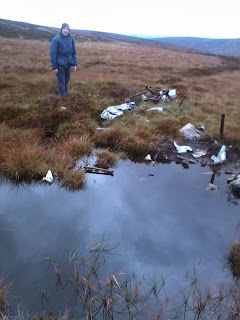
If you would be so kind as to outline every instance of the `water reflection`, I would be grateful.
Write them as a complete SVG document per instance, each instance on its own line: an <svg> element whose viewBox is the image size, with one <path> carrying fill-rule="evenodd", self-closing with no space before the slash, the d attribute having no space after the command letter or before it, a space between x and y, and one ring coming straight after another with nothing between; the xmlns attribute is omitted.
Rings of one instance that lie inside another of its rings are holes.
<svg viewBox="0 0 240 320"><path fill-rule="evenodd" d="M75 192L69 192L55 184L51 185L38 185L13 187L7 183L0 186L0 275L7 275L9 280L13 282L12 291L30 311L41 305L39 291L52 283L52 273L47 273L46 257L52 257L59 267L66 262L66 250L73 250L77 247L83 255L91 241L100 242L104 234L105 240L120 244L116 251L117 255L108 257L109 263L106 264L106 272L134 272L139 279L144 275L150 279L154 274L167 276L170 291L175 289L175 280L180 281L180 276L200 263L201 277L211 284L226 277L223 267L224 256L229 246L238 236L237 225L239 221L237 206L229 206L226 192L228 188L225 175L215 175L214 182L218 187L217 191L206 191L211 176L202 174L210 170L193 164L187 171L173 163L156 165L136 164L126 161L119 161L118 167L114 169L114 176L87 174L87 189Z"/></svg>

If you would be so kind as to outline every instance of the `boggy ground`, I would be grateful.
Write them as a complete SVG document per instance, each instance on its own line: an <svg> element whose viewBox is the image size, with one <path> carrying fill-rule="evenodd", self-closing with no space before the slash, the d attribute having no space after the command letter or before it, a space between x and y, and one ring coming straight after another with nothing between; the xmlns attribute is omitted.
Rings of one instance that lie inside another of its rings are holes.
<svg viewBox="0 0 240 320"><path fill-rule="evenodd" d="M227 161L214 167L218 170L238 172L240 157L240 137L239 116L240 94L239 88L240 78L240 61L236 58L229 58L170 49L160 46L125 43L120 41L94 41L76 42L79 65L77 73L72 74L68 98L64 100L58 98L55 78L51 71L49 56L49 41L16 39L0 38L0 173L15 182L24 181L31 182L35 180L40 181L49 168L63 186L72 189L79 188L84 184L84 170L73 170L76 160L84 155L90 155L97 147L102 149L96 153L98 165L104 167L112 166L116 160L116 153L122 157L127 157L135 161L143 161L148 152L156 162L177 161L177 153L173 145L174 140L180 145L188 145L195 149L207 149L208 153L204 158L210 165L212 153L217 155L223 143L227 148ZM179 310L179 314L185 314L187 309L194 310L196 319L204 318L206 310L214 311L216 319L235 318L239 317L239 301L238 285L235 292L231 286L224 296L220 286L218 296L208 291L203 296L193 281L193 291L183 296L184 302ZM143 91L146 85L156 88L177 88L177 98L170 102L153 103L137 100L135 109L112 121L105 121L100 118L101 112L108 106L123 103L126 98L138 92ZM206 130L199 141L184 140L179 131L188 121L197 126L204 123ZM0 318L5 306L4 296L7 288L0 279ZM220 118L223 112L226 116L223 140L219 139ZM164 106L164 113L148 112L150 106ZM178 110L182 96L187 96L183 104L183 111ZM229 295L233 295L233 303L229 304ZM183 156L192 159L191 152ZM152 286L156 292L156 282ZM225 306L230 313L226 315ZM103 304L107 310L109 304ZM98 130L99 126L106 130Z"/></svg>
<svg viewBox="0 0 240 320"><path fill-rule="evenodd" d="M203 133L201 138L197 140L191 140L183 138L178 138L178 145L183 146L190 146L193 150L193 152L189 152L182 154L178 154L176 150L173 145L173 142L168 139L164 139L158 142L155 149L152 153L152 156L156 161L161 162L171 162L173 161L182 163L184 167L184 165L190 165L194 161L202 166L206 166L208 165L214 170L219 172L236 173L240 172L240 145L234 145L226 144L227 141L220 139L217 141L205 136ZM211 157L213 155L217 156L223 144L226 146L226 161L220 164L213 164ZM207 154L198 158L195 158L191 155L197 150L207 150ZM187 158L187 161L182 161Z"/></svg>
<svg viewBox="0 0 240 320"><path fill-rule="evenodd" d="M178 130L189 122L195 125L204 124L206 131L205 138L198 142L191 142L191 146L195 148L204 143L208 148L208 157L212 156L213 141L218 140L221 114L225 114L224 138L220 143L234 146L227 151L227 161L217 167L234 166L240 161L237 146L240 141L239 112L240 94L239 90L240 76L240 61L236 58L222 57L170 49L159 46L128 43L111 40L106 43L100 39L96 41L76 42L77 54L79 63L77 72L72 74L68 97L64 100L58 98L55 78L51 71L48 41L0 38L0 172L14 181L26 181L41 180L49 168L61 184L74 190L84 184L84 170L73 170L76 160L84 155L90 155L95 148L103 149L98 162L108 166L108 158L112 166L117 152L120 156L140 161L149 153L156 157L156 161L164 161L176 160L177 153L172 143L175 139L178 144L186 144ZM167 103L163 102L156 103L135 99L136 105L135 109L112 121L107 121L100 118L101 112L109 106L123 103L126 98L145 89L146 85L154 88L177 89L177 98ZM164 108L164 113L148 112L150 106L160 106ZM187 96L183 104L183 112L179 108L179 104L183 96Z"/></svg>

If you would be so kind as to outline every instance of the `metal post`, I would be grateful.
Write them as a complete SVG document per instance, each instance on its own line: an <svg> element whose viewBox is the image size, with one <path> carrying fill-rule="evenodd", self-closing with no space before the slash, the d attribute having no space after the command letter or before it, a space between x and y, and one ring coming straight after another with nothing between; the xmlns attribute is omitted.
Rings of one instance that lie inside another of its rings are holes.
<svg viewBox="0 0 240 320"><path fill-rule="evenodd" d="M215 173L216 175L216 171L214 168L213 171L210 181L211 185L212 184L214 183Z"/></svg>
<svg viewBox="0 0 240 320"><path fill-rule="evenodd" d="M224 138L223 137L224 126L225 114L222 114L221 116L221 120L220 135L220 139Z"/></svg>

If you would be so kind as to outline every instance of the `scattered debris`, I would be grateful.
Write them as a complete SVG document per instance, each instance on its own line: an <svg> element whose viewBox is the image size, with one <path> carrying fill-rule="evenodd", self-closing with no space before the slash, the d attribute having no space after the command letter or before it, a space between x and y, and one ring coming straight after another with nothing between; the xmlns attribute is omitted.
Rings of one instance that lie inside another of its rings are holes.
<svg viewBox="0 0 240 320"><path fill-rule="evenodd" d="M186 124L186 125L179 130L184 136L185 138L193 140L191 139L199 139L200 137L200 132L196 130L195 126L193 124L189 123Z"/></svg>
<svg viewBox="0 0 240 320"><path fill-rule="evenodd" d="M146 86L145 89L149 91L152 95L149 97L146 96L146 99L144 96L144 101L151 100L149 101L154 101L156 102L161 100L166 101L170 101L175 98L176 98L176 89L155 89L149 86ZM142 93L145 95L146 92Z"/></svg>
<svg viewBox="0 0 240 320"><path fill-rule="evenodd" d="M176 89L172 89L168 91L168 95L169 95L171 99L176 98L177 94L176 96Z"/></svg>
<svg viewBox="0 0 240 320"><path fill-rule="evenodd" d="M176 148L178 153L182 154L187 152L188 151L192 151L192 148L188 146L178 146L176 142L174 141L173 143L175 147Z"/></svg>
<svg viewBox="0 0 240 320"><path fill-rule="evenodd" d="M110 120L114 119L118 116L119 116L123 115L123 111L128 110L132 110L135 104L136 103L131 101L131 100L138 97L141 97L142 101L148 101L148 100L157 102L161 100L166 101L170 101L175 98L176 98L176 89L155 89L151 87L147 86L146 85L145 91L142 91L135 94L129 97L125 98L125 103L120 105L115 106L111 106L104 110L101 114L101 118L106 120ZM149 111L154 111L163 112L163 108L161 107L157 107L155 108L150 108ZM151 93L150 97L146 95L147 91Z"/></svg>
<svg viewBox="0 0 240 320"><path fill-rule="evenodd" d="M227 180L228 184L229 183L233 181L236 180L238 175L236 174L232 174L232 176L230 176Z"/></svg>
<svg viewBox="0 0 240 320"><path fill-rule="evenodd" d="M149 153L145 158L145 160L150 161L152 161L151 155Z"/></svg>
<svg viewBox="0 0 240 320"><path fill-rule="evenodd" d="M102 174L109 175L113 176L114 172L114 171L107 169L100 168L91 166L85 166L84 168L88 174L89 173Z"/></svg>
<svg viewBox="0 0 240 320"><path fill-rule="evenodd" d="M203 159L200 161L200 163L201 167L205 167L207 165L207 161Z"/></svg>
<svg viewBox="0 0 240 320"><path fill-rule="evenodd" d="M146 118L140 115L137 115L136 117L143 121L147 122L148 124L149 122L150 121Z"/></svg>
<svg viewBox="0 0 240 320"><path fill-rule="evenodd" d="M209 183L208 187L205 189L213 191L218 190L218 187L215 185L211 183Z"/></svg>
<svg viewBox="0 0 240 320"><path fill-rule="evenodd" d="M226 159L226 149L225 145L223 145L220 150L217 156L213 155L211 156L211 160L213 160L213 164L218 164L223 163Z"/></svg>
<svg viewBox="0 0 240 320"><path fill-rule="evenodd" d="M205 127L202 123L201 125L197 127L198 130L205 131Z"/></svg>
<svg viewBox="0 0 240 320"><path fill-rule="evenodd" d="M238 173L231 171L233 170L225 170L225 174L230 174L234 176Z"/></svg>
<svg viewBox="0 0 240 320"><path fill-rule="evenodd" d="M194 158L198 158L202 156L205 156L207 154L207 150L204 150L196 149L192 155Z"/></svg>
<svg viewBox="0 0 240 320"><path fill-rule="evenodd" d="M133 99L139 97L141 97L142 101L152 101L157 102L161 100L166 102L169 101L173 100L177 96L176 91L176 89L169 89L157 88L153 88L150 86L146 86L145 89L145 91L139 92L125 99L125 102L129 102ZM148 91L148 95L147 93ZM150 96L149 94L150 92Z"/></svg>
<svg viewBox="0 0 240 320"><path fill-rule="evenodd" d="M197 164L198 162L198 161L191 159L186 158L182 156L177 155L177 158L184 161L189 163L192 164Z"/></svg>
<svg viewBox="0 0 240 320"><path fill-rule="evenodd" d="M130 102L128 103L124 103L120 105L114 106L112 107L118 110L124 111L127 110L132 110L133 106L134 108L135 103L134 102Z"/></svg>
<svg viewBox="0 0 240 320"><path fill-rule="evenodd" d="M236 198L240 198L240 173L238 174L236 174L231 177L227 180L229 184L229 186L233 194Z"/></svg>
<svg viewBox="0 0 240 320"><path fill-rule="evenodd" d="M104 110L101 114L101 118L107 120L112 120L118 116L122 115L123 113L123 111L115 109L114 107L108 107L108 108Z"/></svg>
<svg viewBox="0 0 240 320"><path fill-rule="evenodd" d="M148 111L154 111L163 112L163 107L155 107L148 109Z"/></svg>
<svg viewBox="0 0 240 320"><path fill-rule="evenodd" d="M146 92L147 91L143 91L138 93L137 93L125 99L125 102L129 103L131 100L131 99L136 98L140 96L142 97L145 96Z"/></svg>
<svg viewBox="0 0 240 320"><path fill-rule="evenodd" d="M46 175L43 179L43 180L48 182L51 183L53 182L53 176L51 170L48 170L47 174Z"/></svg>
<svg viewBox="0 0 240 320"><path fill-rule="evenodd" d="M112 120L118 116L122 115L124 110L132 110L132 107L136 104L133 102L128 102L130 103L126 103L119 105L115 106L111 106L104 110L101 114L101 118L107 120Z"/></svg>
<svg viewBox="0 0 240 320"><path fill-rule="evenodd" d="M183 97L180 102L179 107L179 109L182 113L183 109L183 102L186 98L186 96L183 96Z"/></svg>
<svg viewBox="0 0 240 320"><path fill-rule="evenodd" d="M155 165L155 161L153 161L150 154L148 154L144 159L148 164L152 164Z"/></svg>
<svg viewBox="0 0 240 320"><path fill-rule="evenodd" d="M181 163L184 169L189 169L189 162L186 160L182 160L182 162Z"/></svg>

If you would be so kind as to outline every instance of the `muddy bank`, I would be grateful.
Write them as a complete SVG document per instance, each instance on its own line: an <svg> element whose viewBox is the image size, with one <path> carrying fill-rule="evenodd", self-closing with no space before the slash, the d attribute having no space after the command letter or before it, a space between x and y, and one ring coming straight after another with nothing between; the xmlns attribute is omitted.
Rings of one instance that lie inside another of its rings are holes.
<svg viewBox="0 0 240 320"><path fill-rule="evenodd" d="M202 166L209 166L217 171L225 173L236 173L240 172L240 145L232 145L218 142L212 139L207 139L191 140L183 138L175 140L179 146L189 146L194 150L191 152L187 152L180 155L177 151L173 144L173 140L166 138L164 138L154 145L151 146L151 150L149 153L153 161L158 162L165 163L169 163L173 161L178 163L184 161L179 158L186 158L187 161L189 165L196 163ZM212 154L217 156L220 150L222 145L226 145L226 161L220 164L213 164L213 160L211 158ZM207 154L195 159L192 154L197 150L205 150ZM139 162L141 160L138 158Z"/></svg>

